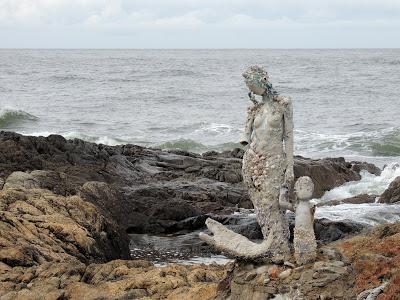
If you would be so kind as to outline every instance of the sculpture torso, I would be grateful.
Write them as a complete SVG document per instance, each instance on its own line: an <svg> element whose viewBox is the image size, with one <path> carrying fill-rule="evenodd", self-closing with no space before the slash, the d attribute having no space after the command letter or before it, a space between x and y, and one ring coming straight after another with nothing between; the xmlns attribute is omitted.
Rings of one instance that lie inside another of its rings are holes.
<svg viewBox="0 0 400 300"><path fill-rule="evenodd" d="M283 111L282 106L279 102L269 99L265 102L264 102L254 116L253 129L250 146L256 153L268 154L270 155L283 153Z"/></svg>

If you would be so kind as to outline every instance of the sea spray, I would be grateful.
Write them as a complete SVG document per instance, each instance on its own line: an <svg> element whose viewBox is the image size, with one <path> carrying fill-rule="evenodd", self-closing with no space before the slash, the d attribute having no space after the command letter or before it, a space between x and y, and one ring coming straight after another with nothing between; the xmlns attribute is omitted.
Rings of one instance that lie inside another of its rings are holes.
<svg viewBox="0 0 400 300"><path fill-rule="evenodd" d="M361 171L361 180L357 181L348 182L341 186L333 189L325 193L321 199L315 200L318 202L328 202L332 200L339 200L356 196L362 194L379 195L384 192L384 191L395 178L400 175L400 168L399 163L394 162L386 166L382 171L381 175L377 176L373 175L366 171Z"/></svg>
<svg viewBox="0 0 400 300"><path fill-rule="evenodd" d="M320 219L324 218L339 222L349 220L356 223L361 223L372 226L380 224L389 223L400 222L400 204L391 204L369 203L365 203L363 204L344 204L329 206L317 207L315 214L315 218Z"/></svg>

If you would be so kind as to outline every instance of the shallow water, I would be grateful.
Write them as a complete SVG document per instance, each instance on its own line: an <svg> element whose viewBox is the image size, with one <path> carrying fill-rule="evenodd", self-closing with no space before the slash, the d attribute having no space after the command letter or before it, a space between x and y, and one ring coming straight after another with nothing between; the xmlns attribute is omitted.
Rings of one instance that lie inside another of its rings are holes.
<svg viewBox="0 0 400 300"><path fill-rule="evenodd" d="M200 231L194 231L194 232L183 234L158 235L140 234L130 234L130 245L131 257L134 259L144 259L152 261L156 266L163 266L169 263L190 264L225 264L233 260L222 255L211 252L209 247L204 244L204 242L199 239L198 235Z"/></svg>

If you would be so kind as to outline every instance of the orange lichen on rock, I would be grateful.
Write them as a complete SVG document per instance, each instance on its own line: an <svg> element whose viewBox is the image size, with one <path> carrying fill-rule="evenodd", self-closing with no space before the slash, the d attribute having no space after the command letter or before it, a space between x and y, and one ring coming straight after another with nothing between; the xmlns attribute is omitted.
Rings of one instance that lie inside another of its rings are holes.
<svg viewBox="0 0 400 300"><path fill-rule="evenodd" d="M383 294L379 295L377 298L377 300L394 300L392 299L399 300L400 298L400 273L398 270L397 274L394 275L389 284L386 288Z"/></svg>
<svg viewBox="0 0 400 300"><path fill-rule="evenodd" d="M350 260L356 273L356 288L359 292L379 286L384 282L390 282L377 299L400 299L400 222L393 224L387 224L376 227L370 232L364 235L357 236L340 242L337 245L345 257Z"/></svg>
<svg viewBox="0 0 400 300"><path fill-rule="evenodd" d="M275 265L273 265L273 266L269 268L268 273L268 274L271 279L275 279L278 278L279 272L280 274L280 269Z"/></svg>

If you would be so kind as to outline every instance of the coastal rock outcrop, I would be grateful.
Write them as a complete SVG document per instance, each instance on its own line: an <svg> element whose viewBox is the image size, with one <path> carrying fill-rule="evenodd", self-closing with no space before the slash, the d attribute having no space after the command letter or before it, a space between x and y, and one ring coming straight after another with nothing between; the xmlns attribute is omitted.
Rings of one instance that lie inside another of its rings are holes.
<svg viewBox="0 0 400 300"><path fill-rule="evenodd" d="M0 294L1 300L18 299L225 299L290 299L296 297L307 299L351 299L378 294L378 299L396 299L400 293L400 257L400 223L382 225L347 239L341 239L366 227L346 222L336 222L325 219L315 220L316 238L325 245L319 247L316 262L297 267L290 261L282 265L252 264L243 262L225 265L198 265L192 266L172 264L165 267L157 267L145 260L122 260L129 257L126 229L136 233L186 232L203 227L205 219L210 216L234 230L257 239L257 224L249 209L247 214L230 214L240 207L251 208L245 191L235 174L240 174L240 150L200 155L179 151L163 151L130 145L111 147L83 142L79 140L67 141L60 136L40 137L25 137L17 134L1 132L0 137ZM322 174L333 172L343 180L356 180L360 176L354 164L340 159L312 160L297 158L305 173ZM326 181L319 188L326 188L336 183ZM293 224L293 214L288 214L289 221ZM324 244L338 239L335 243Z"/></svg>
<svg viewBox="0 0 400 300"><path fill-rule="evenodd" d="M185 219L211 213L218 214L231 214L237 207L252 208L246 189L242 186L241 168L241 160L244 150L238 149L221 153L208 152L201 155L179 150L164 151L157 149L151 149L133 145L112 146L98 145L77 139L67 140L61 136L53 135L46 137L23 136L12 132L0 132L0 180L10 186L17 184L28 188L37 187L48 189L58 195L67 196L78 195L97 206L103 214L117 223L126 231L138 233L161 233L170 231ZM347 162L342 158L330 158L314 160L301 157L295 157L295 177L310 176L315 184L314 197L320 197L324 192L349 181L360 180L360 170L378 171L376 167L370 164L354 162Z"/></svg>
<svg viewBox="0 0 400 300"><path fill-rule="evenodd" d="M2 245L0 264L0 299L16 299L180 299L265 299L317 299L322 295L326 299L355 299L357 295L379 295L379 299L396 299L400 292L399 285L400 223L382 225L360 235L321 247L316 262L297 267L288 261L283 265L236 263L223 266L215 265L196 265L192 266L172 264L165 267L157 267L148 261L138 260L116 260L100 263L106 256L100 254L106 249L96 239L101 218L90 203L79 200L77 196L68 197L58 196L49 191L38 189L7 188L0 192L1 205L4 213L0 222L0 241ZM15 239L24 246L27 240L31 248L8 247L7 243ZM56 219L62 221L65 226L61 228L57 227ZM99 232L103 239L108 237ZM75 206L79 211L71 210ZM86 219L81 218L86 212Z"/></svg>
<svg viewBox="0 0 400 300"><path fill-rule="evenodd" d="M47 190L34 188L16 187L9 187L6 181L5 187L0 192L0 262L12 267L17 266L32 266L51 261L60 261L76 259L86 263L91 262L102 262L123 257L129 258L128 240L115 223L105 218L94 205L87 202L76 196L67 197L56 195Z"/></svg>
<svg viewBox="0 0 400 300"><path fill-rule="evenodd" d="M350 262L355 273L355 286L358 297L357 299L377 299L381 300L398 299L400 296L400 223L379 225L364 233L352 238L339 241L334 244L348 262ZM375 298L371 296L375 294Z"/></svg>
<svg viewBox="0 0 400 300"><path fill-rule="evenodd" d="M28 173L14 173L0 192L0 296L1 300L12 299L117 299L137 299L141 298L152 299L214 299L218 296L219 283L226 277L227 269L219 266L193 266L173 265L163 268L158 268L148 261L121 260L118 258L129 258L126 235L120 234L121 230L118 225L105 218L96 206L76 196L64 196L56 195L48 190L38 188L35 184L27 185L27 178L32 181Z"/></svg>
<svg viewBox="0 0 400 300"><path fill-rule="evenodd" d="M5 300L18 299L40 300L45 299L53 300L62 299L74 300L121 299L168 299L172 300L187 299L218 299L220 292L220 284L227 276L228 269L221 266L206 266L202 265L194 266L172 265L161 268L155 266L150 262L139 260L114 260L107 263L86 265L76 260L71 260L60 262L46 263L36 266L24 268L10 267L0 263L0 298Z"/></svg>
<svg viewBox="0 0 400 300"><path fill-rule="evenodd" d="M379 202L382 203L388 203L390 204L400 202L400 176L398 176L391 182L389 186L379 198Z"/></svg>
<svg viewBox="0 0 400 300"><path fill-rule="evenodd" d="M297 267L289 263L283 265L262 265L243 263L236 264L230 276L229 290L227 294L232 299L320 299L377 299L382 300L397 299L400 295L400 223L377 226L360 235L346 239L321 247L316 262Z"/></svg>

